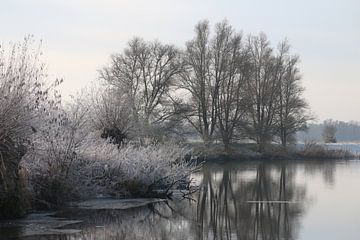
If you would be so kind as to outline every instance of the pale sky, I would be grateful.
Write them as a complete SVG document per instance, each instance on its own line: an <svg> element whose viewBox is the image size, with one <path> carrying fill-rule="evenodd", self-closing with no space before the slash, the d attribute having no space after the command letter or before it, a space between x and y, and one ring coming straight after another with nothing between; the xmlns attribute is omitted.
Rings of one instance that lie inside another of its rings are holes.
<svg viewBox="0 0 360 240"><path fill-rule="evenodd" d="M172 43L181 47L192 38L194 25L200 20L208 19L212 25L226 18L232 26L246 34L256 34L262 31L266 33L274 46L281 40L287 38L292 46L292 52L300 55L303 84L306 89L305 96L318 120L330 118L341 120L360 120L360 0L248 0L118 0L1 0L0 9L0 43L21 41L26 34L33 34L35 38L43 41L44 60L47 65L50 78L64 78L62 90L65 97L75 93L97 79L97 70L108 63L110 54L122 51L128 40L135 36L139 36L147 40L157 39L165 43Z"/></svg>

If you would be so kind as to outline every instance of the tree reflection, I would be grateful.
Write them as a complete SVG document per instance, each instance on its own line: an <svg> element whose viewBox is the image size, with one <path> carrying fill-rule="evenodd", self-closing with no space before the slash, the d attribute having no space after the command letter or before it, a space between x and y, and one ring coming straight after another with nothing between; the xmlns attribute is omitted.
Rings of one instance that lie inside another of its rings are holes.
<svg viewBox="0 0 360 240"><path fill-rule="evenodd" d="M61 229L45 223L45 226L60 230L57 235L27 235L33 232L32 224L27 227L9 231L4 229L0 232L0 236L14 236L20 239L77 240L114 239L199 239L223 239L264 240L297 239L301 217L304 213L306 204L309 203L309 198L306 194L306 185L301 185L295 180L296 176L304 180L304 176L311 176L311 181L326 180L328 184L335 181L336 166L334 162L288 163L286 161L273 163L260 162L225 164L218 165L214 164L205 165L202 172L194 176L203 187L190 197L197 201L175 199L171 201L152 204L142 207L123 210L111 209L106 210L92 209L81 209L71 208L57 213L56 217L66 220L80 220L82 223L67 225ZM71 230L80 230L73 234ZM41 234L47 231L40 231Z"/></svg>
<svg viewBox="0 0 360 240"><path fill-rule="evenodd" d="M218 173L213 175L205 171L203 177L203 183L204 189L198 193L197 219L198 223L196 233L198 239L267 239L271 240L278 239L295 239L299 224L298 219L302 214L304 210L305 192L305 187L294 183L294 171L284 163L277 168L263 162L256 165L256 177L244 177L246 174L242 171L224 169L222 173Z"/></svg>
<svg viewBox="0 0 360 240"><path fill-rule="evenodd" d="M308 163L304 165L304 169L307 175L308 174L314 176L321 174L323 178L325 183L329 186L333 186L335 182L335 178L336 168L337 161L331 160L320 160L316 161L313 161Z"/></svg>

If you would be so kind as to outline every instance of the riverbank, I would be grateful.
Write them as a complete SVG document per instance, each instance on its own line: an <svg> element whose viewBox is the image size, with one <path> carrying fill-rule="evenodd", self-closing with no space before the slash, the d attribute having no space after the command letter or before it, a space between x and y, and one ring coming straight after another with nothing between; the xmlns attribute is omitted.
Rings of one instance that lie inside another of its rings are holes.
<svg viewBox="0 0 360 240"><path fill-rule="evenodd" d="M264 152L260 153L257 149L256 143L235 143L230 146L230 150L228 152L224 151L224 146L220 143L214 143L206 147L203 143L197 142L195 143L189 143L190 146L194 155L198 157L198 161L237 161L260 160L316 160L339 159L359 159L359 155L353 152L349 149L332 149L322 144L312 142L306 143L300 147L296 147L295 145L290 146L285 150L280 144L272 144L267 146Z"/></svg>
<svg viewBox="0 0 360 240"><path fill-rule="evenodd" d="M139 198L160 198L167 199L172 197L174 191L192 191L192 180L189 176L200 167L185 157L189 155L186 148L174 142L160 143L150 143L146 145L131 143L119 147L107 141L90 139L91 144L77 150L70 160L67 155L58 157L47 152L43 156L33 155L25 155L20 166L21 171L15 171L23 180L17 185L15 194L4 188L0 188L0 219L5 218L23 217L28 211L39 210L55 210L68 206L70 202L83 201L101 196L105 196L116 199ZM10 178L10 180L18 180L18 178ZM5 159L6 164L11 162ZM63 148L61 144L59 152Z"/></svg>
<svg viewBox="0 0 360 240"><path fill-rule="evenodd" d="M68 202L85 200L100 194L117 199L138 198L161 198L166 199L171 198L173 191L180 189L191 192L192 185L190 174L199 169L201 162L205 161L222 163L228 161L285 160L315 160L342 159L359 159L359 156L347 149L329 149L323 145L312 143L304 144L301 148L289 147L286 151L279 145L269 145L263 153L258 152L256 144L248 143L237 143L232 145L227 153L221 144L216 143L206 146L201 142L188 144L188 147L182 147L172 144L130 147L118 149L109 143L96 148L93 153L84 155L77 161L73 162L71 166L74 173L66 178L35 174L31 172L27 173L30 185L26 189L27 194L21 198L31 204L27 204L26 209L55 209L66 206ZM25 211L20 214L7 213L3 211L4 217L24 215ZM87 177L87 181L81 182L76 179ZM7 209L17 210L17 204ZM123 159L120 165L119 158ZM74 182L78 183L75 187Z"/></svg>

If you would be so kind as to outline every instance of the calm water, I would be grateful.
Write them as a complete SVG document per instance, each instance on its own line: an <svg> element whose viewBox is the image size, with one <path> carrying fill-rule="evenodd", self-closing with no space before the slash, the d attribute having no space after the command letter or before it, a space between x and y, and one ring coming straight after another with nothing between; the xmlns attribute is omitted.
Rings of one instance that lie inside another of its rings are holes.
<svg viewBox="0 0 360 240"><path fill-rule="evenodd" d="M360 161L328 161L322 162L306 161L278 162L251 162L216 164L208 164L204 166L202 172L194 175L194 179L201 184L201 190L191 196L195 201L187 199L153 204L143 207L125 210L76 210L72 209L57 213L56 217L61 217L59 221L78 220L83 222L70 224L61 228L64 234L23 237L19 239L141 239L260 239L339 240L360 240ZM1 240L11 236L31 234L31 229L40 228L38 221L36 226L27 226L0 230Z"/></svg>

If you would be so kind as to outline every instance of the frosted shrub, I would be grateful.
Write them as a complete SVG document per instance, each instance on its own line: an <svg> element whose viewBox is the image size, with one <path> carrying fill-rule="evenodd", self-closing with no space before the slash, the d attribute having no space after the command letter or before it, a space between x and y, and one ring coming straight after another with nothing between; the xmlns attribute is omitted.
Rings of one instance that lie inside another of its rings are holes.
<svg viewBox="0 0 360 240"><path fill-rule="evenodd" d="M191 181L190 174L196 169L195 164L185 161L185 157L188 153L187 149L173 142L165 143L152 144L144 146L140 146L135 144L129 144L118 148L114 145L107 142L102 142L102 144L98 142L86 158L92 159L92 167L99 170L95 178L98 184L104 186L107 192L114 195L118 195L127 194L141 196L152 196L159 192L158 189L163 194L167 194L176 189L190 188Z"/></svg>
<svg viewBox="0 0 360 240"><path fill-rule="evenodd" d="M85 118L85 112L79 104L69 112L65 112L60 106L59 102L48 107L46 112L42 113L42 124L37 130L32 139L32 144L24 158L22 164L28 170L32 191L35 197L36 203L40 203L42 207L56 207L61 205L66 201L79 199L87 189L85 189L86 184L82 184L82 180L86 180L86 161L78 156L85 150L84 144L87 134L86 128L84 126L86 123Z"/></svg>

